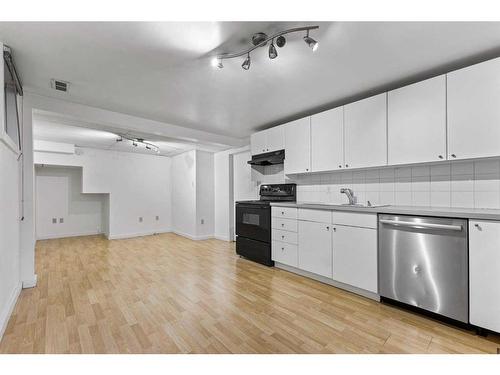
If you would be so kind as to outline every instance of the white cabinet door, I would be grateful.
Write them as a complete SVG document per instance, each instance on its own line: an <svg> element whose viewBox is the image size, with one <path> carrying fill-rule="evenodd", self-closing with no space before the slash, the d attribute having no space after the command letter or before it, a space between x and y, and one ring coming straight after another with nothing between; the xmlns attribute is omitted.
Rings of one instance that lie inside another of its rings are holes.
<svg viewBox="0 0 500 375"><path fill-rule="evenodd" d="M255 155L267 152L267 138L266 131L261 131L251 135L251 155Z"/></svg>
<svg viewBox="0 0 500 375"><path fill-rule="evenodd" d="M267 136L267 152L270 152L284 149L284 126L277 126L266 130Z"/></svg>
<svg viewBox="0 0 500 375"><path fill-rule="evenodd" d="M496 156L500 155L500 58L492 60L452 72L447 75L448 121L448 153L450 159L459 159Z"/></svg>
<svg viewBox="0 0 500 375"><path fill-rule="evenodd" d="M303 221L299 221L298 232L298 268L312 273L331 278L332 276L332 245L331 224Z"/></svg>
<svg viewBox="0 0 500 375"><path fill-rule="evenodd" d="M354 168L378 166L382 166L387 164L387 114L386 102L387 94L383 93L360 101L349 104L344 106L345 167L350 168Z"/></svg>
<svg viewBox="0 0 500 375"><path fill-rule="evenodd" d="M388 92L388 165L429 162L446 159L446 77L443 75Z"/></svg>
<svg viewBox="0 0 500 375"><path fill-rule="evenodd" d="M377 231L374 229L353 227L338 225L334 225L333 230L333 279L346 284L375 293L378 291L378 283L377 279L378 275L377 262Z"/></svg>
<svg viewBox="0 0 500 375"><path fill-rule="evenodd" d="M344 163L343 116L343 107L339 107L334 109L311 116L311 165L312 171L328 171L342 168Z"/></svg>
<svg viewBox="0 0 500 375"><path fill-rule="evenodd" d="M469 223L469 275L470 323L480 327L500 332L500 222L482 221L471 221Z"/></svg>
<svg viewBox="0 0 500 375"><path fill-rule="evenodd" d="M310 159L311 156L310 151L310 117L306 117L289 123L285 125L285 153L284 170L285 174L302 173L311 172Z"/></svg>

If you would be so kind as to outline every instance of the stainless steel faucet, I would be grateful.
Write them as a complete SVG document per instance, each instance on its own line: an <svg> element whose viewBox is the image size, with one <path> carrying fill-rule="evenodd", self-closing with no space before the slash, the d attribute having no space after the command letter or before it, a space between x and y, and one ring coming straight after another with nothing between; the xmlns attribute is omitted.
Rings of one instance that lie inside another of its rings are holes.
<svg viewBox="0 0 500 375"><path fill-rule="evenodd" d="M349 205L354 205L355 203L355 199L354 197L353 190L349 188L341 188L340 191L341 194L346 194L347 197L349 201Z"/></svg>

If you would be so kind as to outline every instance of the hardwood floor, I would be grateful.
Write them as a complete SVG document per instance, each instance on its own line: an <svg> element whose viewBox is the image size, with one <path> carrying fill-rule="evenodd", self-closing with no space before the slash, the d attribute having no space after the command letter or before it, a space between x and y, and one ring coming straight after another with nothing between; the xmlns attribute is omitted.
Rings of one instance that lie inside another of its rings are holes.
<svg viewBox="0 0 500 375"><path fill-rule="evenodd" d="M110 241L98 236L39 241L36 250L38 287L22 291L0 346L0 353L427 353L496 353L500 343L500 336L478 337L471 332L459 329L404 310L375 302L315 281L274 268L268 268L237 257L232 244L216 240L192 241L171 233L153 236Z"/></svg>

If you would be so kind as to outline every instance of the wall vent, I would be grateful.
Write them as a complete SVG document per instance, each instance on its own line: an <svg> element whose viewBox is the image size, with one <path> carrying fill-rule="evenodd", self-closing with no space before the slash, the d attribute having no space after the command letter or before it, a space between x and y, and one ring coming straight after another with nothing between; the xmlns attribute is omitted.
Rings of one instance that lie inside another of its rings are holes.
<svg viewBox="0 0 500 375"><path fill-rule="evenodd" d="M51 87L56 90L58 91L67 92L69 87L69 82L56 79L51 79Z"/></svg>

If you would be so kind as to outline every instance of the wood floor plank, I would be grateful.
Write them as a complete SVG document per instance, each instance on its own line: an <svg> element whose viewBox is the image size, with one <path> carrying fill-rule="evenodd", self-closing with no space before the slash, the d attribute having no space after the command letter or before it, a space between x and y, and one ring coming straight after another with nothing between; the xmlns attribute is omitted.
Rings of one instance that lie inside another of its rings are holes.
<svg viewBox="0 0 500 375"><path fill-rule="evenodd" d="M171 233L137 238L107 241L103 236L95 236L39 241L36 247L36 268L38 283L37 287L22 291L0 344L0 353L495 353L500 346L500 335L476 336L473 332L452 326L400 308L379 303L333 287L279 269L266 267L238 257L235 253L234 244L217 240L193 241Z"/></svg>

